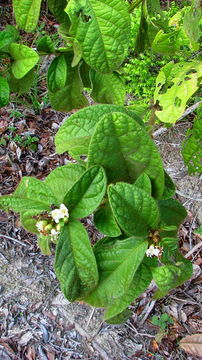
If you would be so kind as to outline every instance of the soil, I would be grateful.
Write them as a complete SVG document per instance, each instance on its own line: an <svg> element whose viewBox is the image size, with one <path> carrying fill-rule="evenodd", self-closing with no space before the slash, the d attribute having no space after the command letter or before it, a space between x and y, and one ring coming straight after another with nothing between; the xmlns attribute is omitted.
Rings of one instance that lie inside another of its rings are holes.
<svg viewBox="0 0 202 360"><path fill-rule="evenodd" d="M152 297L155 287L155 283L131 306L132 318L123 325L115 326L104 323L102 319L103 311L81 303L69 303L60 291L58 282L53 271L53 256L43 256L38 249L36 236L25 231L20 225L19 218L13 213L0 212L0 360L66 360L70 359L115 360L164 360L193 360L198 359L187 354L179 346L179 340L189 334L202 333L202 312L201 308L202 296L201 288L202 274L201 270L202 260L201 247L188 257L194 264L194 275L188 282L174 290L166 298L153 302ZM66 114L56 112L46 105L34 110L27 97L22 97L23 105L15 97L10 105L0 110L0 135L4 142L0 147L0 195L9 194L14 190L23 176L32 176L42 179L54 168L65 164L73 160L66 154L58 156L55 152L54 143L54 136ZM191 125L191 119L179 123L173 128L167 129L165 133L154 138L163 156L166 169L177 185L177 197L188 210L188 215L179 232L180 250L185 256L202 240L193 232L202 222L202 209L201 178L197 176L189 176L181 156L180 149L186 131ZM173 323L164 332L150 322L154 315L159 316L165 312L171 316ZM42 104L46 90L43 77L40 84L40 91L37 95L38 102ZM86 225L93 241L97 238L98 234L91 223L91 219L87 219ZM3 8L5 22L9 23L11 8L9 0ZM24 144L28 136L38 138L33 147ZM15 141L15 135L19 135L22 141Z"/></svg>

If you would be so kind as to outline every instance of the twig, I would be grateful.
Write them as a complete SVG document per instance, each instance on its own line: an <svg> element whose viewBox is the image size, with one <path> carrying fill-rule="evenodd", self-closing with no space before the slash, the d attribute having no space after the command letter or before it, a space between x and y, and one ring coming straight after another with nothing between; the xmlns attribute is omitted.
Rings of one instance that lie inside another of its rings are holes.
<svg viewBox="0 0 202 360"><path fill-rule="evenodd" d="M200 242L193 247L185 256L185 258L188 258L201 247L202 247L202 241Z"/></svg>
<svg viewBox="0 0 202 360"><path fill-rule="evenodd" d="M149 303L148 303L143 312L143 314L145 313L144 317L142 319L139 323L140 326L143 325L146 320L151 312L154 306L155 306L156 300L155 301L153 300Z"/></svg>
<svg viewBox="0 0 202 360"><path fill-rule="evenodd" d="M93 316L95 311L95 308L93 308L90 315L88 320L87 323L86 327L87 329Z"/></svg>
<svg viewBox="0 0 202 360"><path fill-rule="evenodd" d="M194 198L177 190L176 189L176 193L181 196L188 199L195 201L202 202L202 198Z"/></svg>
<svg viewBox="0 0 202 360"><path fill-rule="evenodd" d="M200 105L201 103L202 105L202 101L200 101L198 102L186 109L182 116L177 120L179 121L183 119L188 115L197 109Z"/></svg>
<svg viewBox="0 0 202 360"><path fill-rule="evenodd" d="M124 324L130 329L135 332L135 336L145 336L150 338L154 338L156 336L152 335L151 335L147 333L139 333L135 327L131 324L130 325L126 323Z"/></svg>
<svg viewBox="0 0 202 360"><path fill-rule="evenodd" d="M0 234L0 237L2 237L12 241L21 245L25 247L28 247L28 245L22 242L21 241L6 235Z"/></svg>

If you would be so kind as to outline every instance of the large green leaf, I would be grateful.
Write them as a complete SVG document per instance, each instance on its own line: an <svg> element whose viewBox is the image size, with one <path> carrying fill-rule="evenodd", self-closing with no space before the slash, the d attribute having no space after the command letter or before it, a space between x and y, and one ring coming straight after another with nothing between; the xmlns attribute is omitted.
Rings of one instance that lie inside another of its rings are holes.
<svg viewBox="0 0 202 360"><path fill-rule="evenodd" d="M49 95L50 101L53 108L58 111L70 111L73 109L78 109L88 105L88 101L82 93L83 85L79 73L79 67L72 68L71 63L74 55L70 52L65 54L61 55L53 61L51 68L48 73ZM63 61L65 58L66 67Z"/></svg>
<svg viewBox="0 0 202 360"><path fill-rule="evenodd" d="M92 213L99 205L105 193L106 189L106 176L104 171L100 166L95 166L84 172L79 179L71 188L66 195L64 199L64 203L67 207L70 213L71 218L80 218L85 217Z"/></svg>
<svg viewBox="0 0 202 360"><path fill-rule="evenodd" d="M201 35L201 30L200 23L202 15L202 11L201 4L200 0L193 0L192 2L192 6L187 8L187 10L184 16L183 27L186 33L190 40L194 50L198 50L199 46L198 41Z"/></svg>
<svg viewBox="0 0 202 360"><path fill-rule="evenodd" d="M202 73L202 62L197 60L193 60L188 62L182 62L174 64L171 62L164 66L160 71L157 77L156 82L156 87L154 95L154 100L159 103L160 108L161 109L155 112L156 116L163 122L168 123L174 123L178 120L185 110L186 104L190 97L195 93L199 86L201 81Z"/></svg>
<svg viewBox="0 0 202 360"><path fill-rule="evenodd" d="M113 213L118 223L123 230L127 233L132 235L141 236L147 236L148 232L152 229L156 229L159 221L159 212L158 207L155 200L145 191L140 188L130 184L120 182L115 185L110 185L108 189L109 200L112 208Z"/></svg>
<svg viewBox="0 0 202 360"><path fill-rule="evenodd" d="M139 52L143 52L146 46L150 47L155 36L159 30L160 29L166 27L167 23L167 20L162 10L161 5L159 0L144 0L142 4L142 9L141 20L136 42L136 51Z"/></svg>
<svg viewBox="0 0 202 360"><path fill-rule="evenodd" d="M126 96L126 89L124 84L121 78L116 73L108 74L103 74L96 72L92 70L90 73L90 77L92 82L92 89L91 96L95 102L100 103L107 104L124 105Z"/></svg>
<svg viewBox="0 0 202 360"><path fill-rule="evenodd" d="M138 297L146 290L150 283L152 279L152 275L151 272L148 267L143 264L137 269L137 270L130 285L128 289L124 294L123 296L115 300L107 309L105 313L104 318L106 320L108 320L116 316L122 312Z"/></svg>
<svg viewBox="0 0 202 360"><path fill-rule="evenodd" d="M147 192L150 196L152 192L152 188L150 179L148 175L144 173L140 175L135 182L134 185L135 188L139 187L140 188Z"/></svg>
<svg viewBox="0 0 202 360"><path fill-rule="evenodd" d="M159 289L157 291L154 296L156 299L163 297L172 289L182 284L190 278L193 270L191 262L183 257L180 253L176 253L176 261L177 261L176 265L167 265L153 268L152 271L153 278L157 285Z"/></svg>
<svg viewBox="0 0 202 360"><path fill-rule="evenodd" d="M95 257L86 231L82 224L76 221L72 221L63 227L63 228L56 246L55 265L55 271L60 283L61 288L68 300L73 301L89 292L97 285L98 279L98 272Z"/></svg>
<svg viewBox="0 0 202 360"><path fill-rule="evenodd" d="M115 111L118 112L126 113L132 117L136 121L142 125L141 119L132 111L128 110L123 107L114 105L95 105L81 110L72 115L63 123L56 135L55 139L56 151L60 154L68 150L68 151L73 157L79 155L87 155L88 153L89 142L94 131L95 127L104 114L107 114Z"/></svg>
<svg viewBox="0 0 202 360"><path fill-rule="evenodd" d="M10 72L7 79L9 83L11 93L12 92L14 92L18 94L19 95L21 95L30 91L31 86L32 87L36 74L34 69L31 69L25 76L19 79L16 79L12 73L10 70Z"/></svg>
<svg viewBox="0 0 202 360"><path fill-rule="evenodd" d="M69 22L68 16L64 10L67 4L68 0L48 0L48 6L51 13L56 17L58 21L62 23L66 23Z"/></svg>
<svg viewBox="0 0 202 360"><path fill-rule="evenodd" d="M21 79L22 78L36 65L39 60L39 55L32 49L27 46L21 44L13 43L10 46L10 53L14 61L12 65L12 70L13 74L17 79Z"/></svg>
<svg viewBox="0 0 202 360"><path fill-rule="evenodd" d="M0 51L3 52L9 52L9 47L10 43L11 43L17 40L19 36L19 34L17 30L14 26L10 25L7 25L5 29L6 30L0 31Z"/></svg>
<svg viewBox="0 0 202 360"><path fill-rule="evenodd" d="M3 107L8 104L9 100L10 90L8 82L6 78L0 76L0 108Z"/></svg>
<svg viewBox="0 0 202 360"><path fill-rule="evenodd" d="M10 209L17 212L24 212L28 210L32 210L39 214L44 211L50 211L52 204L58 205L58 203L50 188L43 182L35 178L29 177L23 177L23 178L15 191L12 195L7 195L0 197L0 207L6 210Z"/></svg>
<svg viewBox="0 0 202 360"><path fill-rule="evenodd" d="M51 38L50 36L46 35L44 36L38 41L37 46L37 51L42 52L51 53L49 54L54 53L55 49L55 47L54 43Z"/></svg>
<svg viewBox="0 0 202 360"><path fill-rule="evenodd" d="M98 285L93 292L83 300L97 307L103 307L111 305L114 301L124 295L130 286L136 272L145 254L148 243L142 239L138 239L133 237L127 239L114 241L114 243L107 243L97 249L95 253L97 263L100 277Z"/></svg>
<svg viewBox="0 0 202 360"><path fill-rule="evenodd" d="M38 20L40 11L41 1L43 0L13 0L13 5L14 13L17 25L20 29L27 31L25 32L30 32L34 31L37 25Z"/></svg>
<svg viewBox="0 0 202 360"><path fill-rule="evenodd" d="M173 225L177 227L177 229L184 219L186 217L187 213L185 209L181 203L174 199L169 199L165 200L160 200L158 203L160 212L161 224L164 225L171 226Z"/></svg>
<svg viewBox="0 0 202 360"><path fill-rule="evenodd" d="M130 17L125 3L121 0L103 0L98 2L97 0L70 0L66 9L66 11L70 18L72 25L70 29L70 33L81 46L84 59L89 66L98 72L105 73L111 72L120 66L126 55L130 37Z"/></svg>
<svg viewBox="0 0 202 360"><path fill-rule="evenodd" d="M40 214L39 213L38 209L33 209L29 210L25 209L27 210L21 212L20 215L20 222L23 227L28 231L32 233L40 235L39 234L39 232L36 226L36 224L38 221L37 217L36 215Z"/></svg>
<svg viewBox="0 0 202 360"><path fill-rule="evenodd" d="M164 175L162 161L159 153L154 143L144 128L142 127L130 117L124 113L114 112L113 113L104 115L98 123L91 139L88 155L88 166L96 165L97 164L105 168L109 182L122 181L133 182L141 173L145 172L151 179L153 187L153 195L160 198L163 192L164 186Z"/></svg>
<svg viewBox="0 0 202 360"><path fill-rule="evenodd" d="M94 222L99 231L106 235L110 237L119 237L117 236L121 235L121 231L115 219L110 206L108 202L107 204L105 204L98 209L94 216Z"/></svg>
<svg viewBox="0 0 202 360"><path fill-rule="evenodd" d="M164 191L162 197L162 199L166 200L167 199L172 198L170 197L174 196L175 192L176 188L175 190L175 185L172 180L170 176L169 176L165 170L164 169L165 181L165 186Z"/></svg>
<svg viewBox="0 0 202 360"><path fill-rule="evenodd" d="M65 55L62 54L55 58L54 58L51 64L48 69L47 78L47 82L48 88L50 92L55 92L61 88L63 88L64 87L66 83L67 73L67 66L66 62Z"/></svg>
<svg viewBox="0 0 202 360"><path fill-rule="evenodd" d="M185 140L183 141L182 146L182 151L183 159L185 164L188 168L189 174L196 173L201 174L202 172L202 161L201 163L202 155L202 104L199 109L198 107L198 112L196 117L194 120L193 127L187 131Z"/></svg>
<svg viewBox="0 0 202 360"><path fill-rule="evenodd" d="M57 168L54 170L46 177L45 182L53 192L55 196L60 203L63 203L64 198L66 194L85 171L85 169L83 166L76 164L68 164L70 165L65 165Z"/></svg>
<svg viewBox="0 0 202 360"><path fill-rule="evenodd" d="M183 29L180 29L172 28L169 33L166 33L162 30L159 31L156 36L152 44L152 50L157 53L164 55L170 55L170 56L183 54L187 55L189 52L190 41L185 32Z"/></svg>

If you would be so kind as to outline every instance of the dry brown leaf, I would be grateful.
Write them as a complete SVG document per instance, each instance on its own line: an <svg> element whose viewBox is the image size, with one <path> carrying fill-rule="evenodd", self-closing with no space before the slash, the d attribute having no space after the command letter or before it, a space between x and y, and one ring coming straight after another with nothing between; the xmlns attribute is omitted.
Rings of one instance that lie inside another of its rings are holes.
<svg viewBox="0 0 202 360"><path fill-rule="evenodd" d="M195 334L193 335L189 335L184 338L180 341L180 346L187 352L193 355L200 357L202 356L202 335L200 334Z"/></svg>

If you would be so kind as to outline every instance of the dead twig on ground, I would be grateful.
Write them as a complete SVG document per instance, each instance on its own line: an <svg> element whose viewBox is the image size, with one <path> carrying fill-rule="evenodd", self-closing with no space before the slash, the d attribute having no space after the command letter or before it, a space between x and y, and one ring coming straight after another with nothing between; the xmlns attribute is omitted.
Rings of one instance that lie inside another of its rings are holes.
<svg viewBox="0 0 202 360"><path fill-rule="evenodd" d="M152 300L153 301L149 302L142 313L142 315L145 314L143 318L142 319L141 321L140 319L139 325L142 326L147 319L149 315L153 309L155 305L156 301Z"/></svg>
<svg viewBox="0 0 202 360"><path fill-rule="evenodd" d="M25 247L29 247L30 246L26 244L17 239L11 237L3 234L0 234L0 237L10 240L21 245Z"/></svg>
<svg viewBox="0 0 202 360"><path fill-rule="evenodd" d="M202 241L200 242L193 247L185 256L185 258L188 258L201 247L202 247Z"/></svg>
<svg viewBox="0 0 202 360"><path fill-rule="evenodd" d="M178 195L191 200L194 201L202 202L202 198L194 198L177 190L176 189L176 194L178 194Z"/></svg>
<svg viewBox="0 0 202 360"><path fill-rule="evenodd" d="M151 338L154 338L155 336L156 335L152 335L147 333L142 333L138 332L138 330L130 323L131 324L125 323L126 328L127 327L134 332L135 332L135 335L133 336L143 336Z"/></svg>

